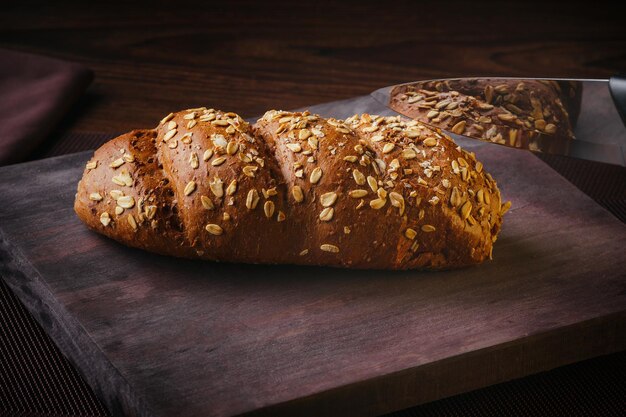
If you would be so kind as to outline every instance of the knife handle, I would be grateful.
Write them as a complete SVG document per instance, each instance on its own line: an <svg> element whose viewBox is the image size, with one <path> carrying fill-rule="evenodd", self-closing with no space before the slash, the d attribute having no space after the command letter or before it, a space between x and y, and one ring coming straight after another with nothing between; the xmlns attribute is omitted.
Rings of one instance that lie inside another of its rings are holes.
<svg viewBox="0 0 626 417"><path fill-rule="evenodd" d="M626 75L618 75L612 76L609 80L609 88L612 98L625 126L626 126Z"/></svg>

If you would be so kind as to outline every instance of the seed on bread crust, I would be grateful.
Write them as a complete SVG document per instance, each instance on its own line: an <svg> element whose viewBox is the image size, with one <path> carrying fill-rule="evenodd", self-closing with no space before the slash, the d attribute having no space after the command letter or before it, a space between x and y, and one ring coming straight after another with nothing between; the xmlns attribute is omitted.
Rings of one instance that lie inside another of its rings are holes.
<svg viewBox="0 0 626 417"><path fill-rule="evenodd" d="M322 244L320 247L321 250L326 252L337 253L339 252L339 248L337 246L330 244Z"/></svg>
<svg viewBox="0 0 626 417"><path fill-rule="evenodd" d="M111 221L109 214L107 212L103 212L100 216L100 221L102 224L105 227L109 225Z"/></svg>
<svg viewBox="0 0 626 417"><path fill-rule="evenodd" d="M223 228L216 224L207 224L205 228L206 231L213 235L217 235L218 236L223 234Z"/></svg>

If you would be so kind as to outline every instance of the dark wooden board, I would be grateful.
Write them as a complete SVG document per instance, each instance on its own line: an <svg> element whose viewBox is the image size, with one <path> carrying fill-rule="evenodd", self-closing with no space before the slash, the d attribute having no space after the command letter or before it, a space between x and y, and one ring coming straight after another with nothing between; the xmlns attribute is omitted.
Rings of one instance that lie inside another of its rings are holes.
<svg viewBox="0 0 626 417"><path fill-rule="evenodd" d="M1 274L116 415L163 416L298 415L376 415L548 369L598 355L626 349L626 227L530 153L471 142L472 148L497 180L505 198L514 202L494 251L495 260L474 268L434 273L422 272L356 271L322 268L225 264L174 259L127 248L87 230L73 213L72 204L76 186L89 152L0 168L0 238ZM355 108L352 101L317 107L319 112L339 115Z"/></svg>

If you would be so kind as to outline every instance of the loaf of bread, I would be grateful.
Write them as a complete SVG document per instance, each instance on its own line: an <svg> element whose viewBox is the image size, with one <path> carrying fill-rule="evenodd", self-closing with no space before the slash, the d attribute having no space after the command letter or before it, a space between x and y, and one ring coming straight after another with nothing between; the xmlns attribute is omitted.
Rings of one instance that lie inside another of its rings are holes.
<svg viewBox="0 0 626 417"><path fill-rule="evenodd" d="M566 145L567 141L574 139L573 129L580 110L582 87L581 82L528 79L521 81L517 79L451 79L449 80L416 82L395 87L390 93L390 106L398 112L411 118L454 133L510 146L538 151L548 151L552 148L558 149Z"/></svg>
<svg viewBox="0 0 626 417"><path fill-rule="evenodd" d="M269 111L252 126L235 113L203 108L195 108L167 115L155 129L133 131L115 138L98 149L87 164L76 195L75 210L82 221L92 229L127 245L171 256L230 262L317 265L353 268L399 269L419 268L436 269L473 265L490 257L508 204L502 204L496 183L473 154L460 149L449 137L420 123L395 117L356 115L346 120L326 119L308 112Z"/></svg>

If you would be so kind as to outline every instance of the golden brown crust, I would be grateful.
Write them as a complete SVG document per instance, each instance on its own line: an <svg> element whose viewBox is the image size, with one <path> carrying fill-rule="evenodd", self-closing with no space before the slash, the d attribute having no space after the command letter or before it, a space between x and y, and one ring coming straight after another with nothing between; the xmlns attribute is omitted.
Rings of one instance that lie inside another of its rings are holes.
<svg viewBox="0 0 626 417"><path fill-rule="evenodd" d="M174 196L174 185L163 174L160 162L156 156L156 132L152 130L136 130L113 139L98 149L91 160L87 163L83 177L79 184L75 202L75 209L80 218L91 228L116 240L129 245L160 253L183 257L194 256L185 238Z"/></svg>
<svg viewBox="0 0 626 417"><path fill-rule="evenodd" d="M373 118L367 114L349 120L362 137L369 141L386 165L382 180L388 195L401 195L405 206L401 234L403 238L398 239L396 261L405 268L441 268L480 262L490 255L492 246L501 224L501 214L500 195L495 183L487 176L473 154L461 150L450 138L415 121L407 122L399 118L387 117ZM387 218L400 214L400 210L387 210Z"/></svg>
<svg viewBox="0 0 626 417"><path fill-rule="evenodd" d="M75 209L79 217L91 228L128 245L173 256L235 262L322 265L358 268L406 269L411 268L450 268L480 263L489 256L507 206L501 204L497 186L473 155L461 150L446 136L414 121L365 115L351 117L345 121L323 118L307 113L269 111L252 127L237 115L200 107L168 115L155 129L134 131L109 141L94 153L78 186Z"/></svg>

